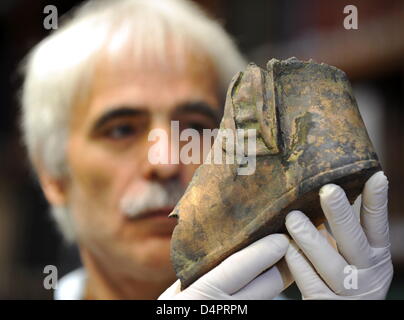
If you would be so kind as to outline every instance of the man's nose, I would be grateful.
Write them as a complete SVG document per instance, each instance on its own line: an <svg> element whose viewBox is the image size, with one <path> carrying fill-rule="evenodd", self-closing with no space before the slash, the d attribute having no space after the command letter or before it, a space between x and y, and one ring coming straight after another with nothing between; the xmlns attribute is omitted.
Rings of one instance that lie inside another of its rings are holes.
<svg viewBox="0 0 404 320"><path fill-rule="evenodd" d="M179 143L171 133L170 127L166 126L158 126L160 127L153 128L149 135L148 152L143 174L146 179L155 180L166 180L179 178L180 171L179 154Z"/></svg>

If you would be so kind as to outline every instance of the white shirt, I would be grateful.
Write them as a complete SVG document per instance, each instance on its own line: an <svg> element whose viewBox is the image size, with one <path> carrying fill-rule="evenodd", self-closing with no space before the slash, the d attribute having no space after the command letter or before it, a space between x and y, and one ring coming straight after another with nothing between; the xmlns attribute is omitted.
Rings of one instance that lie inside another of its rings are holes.
<svg viewBox="0 0 404 320"><path fill-rule="evenodd" d="M63 277L58 281L57 287L54 293L54 300L80 300L84 298L84 294L86 279L86 273L84 268L79 268L69 273Z"/></svg>

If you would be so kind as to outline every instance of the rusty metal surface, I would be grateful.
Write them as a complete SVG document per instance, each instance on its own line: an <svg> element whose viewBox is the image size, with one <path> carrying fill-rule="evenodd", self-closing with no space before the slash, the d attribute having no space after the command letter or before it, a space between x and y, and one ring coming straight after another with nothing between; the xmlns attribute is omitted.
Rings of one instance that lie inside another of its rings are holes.
<svg viewBox="0 0 404 320"><path fill-rule="evenodd" d="M217 265L230 255L263 236L277 232L286 232L284 225L285 215L293 209L301 210L310 217L315 224L321 223L324 218L319 204L318 191L325 183L336 183L344 188L351 202L359 195L365 182L369 176L381 168L361 117L349 82L344 72L334 67L309 61L305 62L291 58L284 61L272 59L264 70L252 64L233 78L228 90L224 114L220 128L230 130L253 128L257 130L256 170L252 175L237 175L238 164L204 164L199 167L184 195L171 214L179 218L171 241L171 257L174 268L184 288Z"/></svg>

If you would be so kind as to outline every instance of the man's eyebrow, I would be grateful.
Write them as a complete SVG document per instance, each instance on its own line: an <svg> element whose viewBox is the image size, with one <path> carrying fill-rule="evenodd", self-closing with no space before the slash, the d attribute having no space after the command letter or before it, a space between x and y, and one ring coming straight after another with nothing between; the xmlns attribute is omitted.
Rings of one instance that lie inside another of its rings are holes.
<svg viewBox="0 0 404 320"><path fill-rule="evenodd" d="M148 112L146 110L142 109L135 108L127 106L122 106L118 107L114 107L107 111L101 116L99 118L95 123L92 128L92 132L102 127L104 124L113 119L129 116L134 116L147 115Z"/></svg>
<svg viewBox="0 0 404 320"><path fill-rule="evenodd" d="M182 104L179 105L174 112L174 114L189 113L199 113L208 117L212 119L217 123L219 123L222 116L221 112L218 111L207 103L203 101L192 101L190 102L186 102Z"/></svg>

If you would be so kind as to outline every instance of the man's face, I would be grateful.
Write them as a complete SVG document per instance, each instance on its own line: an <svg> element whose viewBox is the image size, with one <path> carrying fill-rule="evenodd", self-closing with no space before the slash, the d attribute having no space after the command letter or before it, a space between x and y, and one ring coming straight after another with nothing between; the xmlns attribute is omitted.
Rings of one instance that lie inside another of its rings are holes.
<svg viewBox="0 0 404 320"><path fill-rule="evenodd" d="M164 193L178 200L178 194L184 191L198 165L168 164L152 164L148 159L149 148L157 142L148 141L148 135L151 129L164 129L170 138L170 121L179 121L180 129L191 128L198 130L217 127L221 108L217 91L218 85L215 72L207 60L202 65L191 59L184 70L153 68L135 64L128 59L112 66L106 62L100 64L95 75L89 97L75 106L71 117L69 142L67 152L70 177L67 190L70 210L73 216L83 260L90 259L102 268L134 275L143 280L155 280L170 283L174 277L169 258L170 237L177 220L167 217L173 208L174 202L166 200ZM159 151L165 153L170 151L171 142L158 141ZM127 209L135 212L124 212L123 203Z"/></svg>

